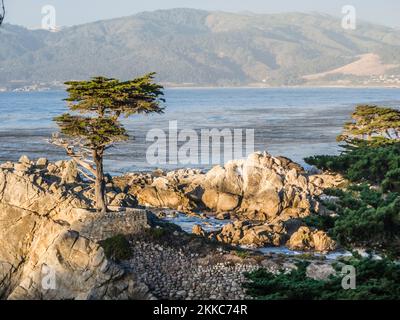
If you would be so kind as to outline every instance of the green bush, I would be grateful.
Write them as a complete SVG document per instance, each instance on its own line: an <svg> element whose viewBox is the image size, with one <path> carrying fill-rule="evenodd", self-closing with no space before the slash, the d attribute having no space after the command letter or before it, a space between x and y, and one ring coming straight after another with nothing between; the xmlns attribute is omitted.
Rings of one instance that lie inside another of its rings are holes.
<svg viewBox="0 0 400 320"><path fill-rule="evenodd" d="M382 144L376 145L369 145L365 143L358 143L358 147L347 147L345 151L340 155L336 156L315 156L304 159L308 164L313 165L322 170L327 170L343 174L348 179L352 182L360 183L361 182L367 182L376 185L380 185L384 183L386 191L399 191L400 153L400 143Z"/></svg>
<svg viewBox="0 0 400 320"><path fill-rule="evenodd" d="M99 242L103 249L107 258L113 260L117 262L130 259L132 255L132 252L130 244L126 237L123 235L118 235Z"/></svg>
<svg viewBox="0 0 400 320"><path fill-rule="evenodd" d="M277 275L269 272L265 269L260 269L251 273L246 273L249 282L244 285L247 290L247 293L255 298L265 300L396 300L400 299L400 266L397 264L388 260L354 259L348 263L355 267L356 273L356 290L344 290L342 287L342 275L339 273L325 281L319 280L314 280L306 276L306 271L308 263L302 262L297 265L297 269L287 273L282 272Z"/></svg>
<svg viewBox="0 0 400 320"><path fill-rule="evenodd" d="M338 214L335 218L314 216L304 220L307 224L329 232L329 234L342 244L349 247L356 246L361 246L383 252L396 257L400 257L400 142L381 138L377 138L369 141L355 140L345 146L345 150L340 156L318 156L309 158L305 161L321 169L341 173L353 183L357 183L359 185L350 185L347 190L325 190L326 194L338 197L339 201L325 203L326 208ZM374 188L369 187L374 184Z"/></svg>
<svg viewBox="0 0 400 320"><path fill-rule="evenodd" d="M161 239L165 236L166 236L168 232L163 228L151 228L147 230L147 234L152 238L155 239Z"/></svg>
<svg viewBox="0 0 400 320"><path fill-rule="evenodd" d="M336 240L342 245L350 248L356 246L365 247L395 257L400 257L400 195L396 193L390 193L386 194L380 191L372 189L367 185L361 185L357 186L351 186L347 191L339 190L326 190L328 194L340 197L334 204L330 203L330 209L336 213L335 217L313 215L304 219L304 222L308 225L326 231Z"/></svg>

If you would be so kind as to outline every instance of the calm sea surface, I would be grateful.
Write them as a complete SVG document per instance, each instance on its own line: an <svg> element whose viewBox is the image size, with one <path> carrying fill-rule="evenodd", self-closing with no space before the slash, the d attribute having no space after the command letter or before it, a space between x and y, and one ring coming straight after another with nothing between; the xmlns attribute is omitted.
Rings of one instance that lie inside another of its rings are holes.
<svg viewBox="0 0 400 320"><path fill-rule="evenodd" d="M145 153L151 142L146 142L146 135L150 129L167 129L170 121L178 120L178 129L239 129L255 129L255 150L266 150L275 155L283 155L301 163L304 157L319 154L335 154L339 150L334 138L340 133L344 122L348 120L355 105L362 103L400 107L400 89L304 89L298 89L166 89L166 111L164 115L135 116L124 122L134 139L110 149L107 156L106 169L114 173L127 171L146 170L155 168L147 163ZM47 157L51 160L65 158L63 151L47 143L46 139L58 129L52 121L53 117L67 111L63 98L65 98L65 92L36 92L32 93L0 93L0 161L17 161L21 154L26 154L32 158ZM167 170L176 167L186 167L186 165L168 165Z"/></svg>

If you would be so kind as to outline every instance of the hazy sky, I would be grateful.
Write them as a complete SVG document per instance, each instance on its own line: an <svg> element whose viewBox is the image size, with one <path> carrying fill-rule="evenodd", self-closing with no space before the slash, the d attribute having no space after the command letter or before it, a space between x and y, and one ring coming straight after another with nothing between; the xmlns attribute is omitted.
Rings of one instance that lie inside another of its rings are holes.
<svg viewBox="0 0 400 320"><path fill-rule="evenodd" d="M62 26L80 24L93 21L130 15L138 12L181 7L237 12L244 11L250 11L258 13L274 13L292 11L310 12L314 11L323 12L339 16L344 5L353 5L357 10L357 14L359 19L400 28L400 0L394 0L148 0L143 1L131 0L98 0L5 0L7 11L6 22L32 27L39 27L42 19L41 8L45 5L53 5L56 9L57 25Z"/></svg>

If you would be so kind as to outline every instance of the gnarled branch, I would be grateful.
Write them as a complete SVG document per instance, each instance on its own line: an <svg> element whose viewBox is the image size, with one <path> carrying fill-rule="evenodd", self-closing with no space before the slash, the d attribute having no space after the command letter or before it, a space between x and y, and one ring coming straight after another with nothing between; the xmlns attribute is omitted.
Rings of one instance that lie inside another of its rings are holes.
<svg viewBox="0 0 400 320"><path fill-rule="evenodd" d="M4 0L1 0L1 5L0 20L0 25L1 25L4 19L5 15L5 11Z"/></svg>
<svg viewBox="0 0 400 320"><path fill-rule="evenodd" d="M52 138L48 140L52 144L64 148L68 156L79 165L95 177L96 175L96 171L95 167L90 164L94 161L87 159L88 154L90 151L89 149L85 150L81 139L72 139L68 140L59 136L58 134L53 134ZM81 173L90 180L94 182L94 178L88 176L88 174L83 172L83 170L80 170ZM74 150L78 149L81 151L77 152Z"/></svg>

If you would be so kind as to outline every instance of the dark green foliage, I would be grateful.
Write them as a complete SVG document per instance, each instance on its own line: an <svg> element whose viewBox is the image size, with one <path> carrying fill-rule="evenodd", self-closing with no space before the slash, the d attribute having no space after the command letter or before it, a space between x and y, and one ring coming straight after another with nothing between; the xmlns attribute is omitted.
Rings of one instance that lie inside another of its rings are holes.
<svg viewBox="0 0 400 320"><path fill-rule="evenodd" d="M119 122L109 118L93 118L78 116L74 116L69 114L65 114L54 119L59 126L62 134L75 137L86 137L87 140L85 145L89 147L106 146L114 142L122 141L128 139L126 131Z"/></svg>
<svg viewBox="0 0 400 320"><path fill-rule="evenodd" d="M400 196L394 193L384 194L376 190L372 190L367 186L362 186L358 191L352 190L345 193L340 199L337 205L336 212L338 216L335 221L334 227L331 230L332 235L342 244L348 246L360 246L374 249L397 257L400 256Z"/></svg>
<svg viewBox="0 0 400 320"><path fill-rule="evenodd" d="M154 82L155 73L150 73L141 77L127 81L120 81L115 79L102 77L95 77L88 81L74 81L66 82L69 97L66 99L72 111L87 112L89 111L97 113L100 117L108 117L116 120L120 115L126 116L139 113L163 113L163 108L159 105L164 102L163 95L163 87Z"/></svg>
<svg viewBox="0 0 400 320"><path fill-rule="evenodd" d="M308 164L313 165L323 170L327 170L340 173L352 182L368 182L372 184L381 184L385 180L385 187L386 191L398 191L398 182L400 178L397 174L400 169L400 142L394 143L375 146L360 143L358 147L349 148L339 156L317 156L304 159Z"/></svg>
<svg viewBox="0 0 400 320"><path fill-rule="evenodd" d="M307 278L306 274L306 270L308 263L303 262L298 264L298 269L286 274L282 272L276 276L264 269L245 274L250 281L246 286L248 294L256 298L266 300L396 300L400 299L400 266L397 264L388 260L354 259L350 262L345 262L354 266L356 271L356 290L344 290L342 287L342 280L343 276L339 273L328 280L324 281Z"/></svg>
<svg viewBox="0 0 400 320"><path fill-rule="evenodd" d="M328 216L311 215L303 219L304 223L305 223L310 227L317 228L315 229L322 230L329 230L334 227L335 221L335 219L329 216Z"/></svg>
<svg viewBox="0 0 400 320"><path fill-rule="evenodd" d="M374 105L358 105L352 116L352 122L346 123L344 127L344 132L338 137L338 141L346 141L351 143L354 139L369 140L373 139L375 137L386 139L394 139L399 138L400 130L400 111L392 108L381 107Z"/></svg>
<svg viewBox="0 0 400 320"><path fill-rule="evenodd" d="M155 239L161 239L166 235L168 234L167 230L164 228L151 228L147 230L148 235L152 238Z"/></svg>
<svg viewBox="0 0 400 320"><path fill-rule="evenodd" d="M390 139L398 136L400 114L398 110L373 106L358 106L352 117L355 121L346 125L344 134L338 138L347 142L342 153L338 156L318 156L305 159L309 164L314 165L323 170L327 170L343 174L351 182L359 184L350 186L347 190L325 190L325 194L339 198L339 201L325 201L325 206L337 215L333 217L312 216L304 220L309 225L326 230L341 244L349 247L360 246L379 251L394 257L400 257L400 143L398 139ZM353 136L364 136L369 136L367 141ZM379 136L370 137L374 134Z"/></svg>
<svg viewBox="0 0 400 320"><path fill-rule="evenodd" d="M327 208L336 213L336 217L313 215L304 219L304 222L308 225L326 231L342 245L351 248L355 246L370 248L393 257L400 257L400 195L396 193L385 194L380 191L372 189L367 185L361 185L359 186L351 186L347 191L339 190L326 190L327 194L339 197L337 201L324 204L328 207Z"/></svg>
<svg viewBox="0 0 400 320"><path fill-rule="evenodd" d="M123 235L118 235L99 242L103 249L107 258L113 260L117 262L130 259L132 255L132 252L130 244L126 237Z"/></svg>
<svg viewBox="0 0 400 320"><path fill-rule="evenodd" d="M128 139L128 135L118 118L143 113L162 113L164 108L160 105L164 102L162 91L163 87L154 82L155 73L150 73L141 77L127 81L121 81L114 79L102 77L95 77L87 81L74 81L66 82L68 95L66 99L69 107L73 114L67 113L54 119L63 135L60 139L56 134L51 141L56 145L64 148L69 156L81 167L80 172L95 183L95 197L97 212L107 212L104 175L103 160L105 151L115 143Z"/></svg>
<svg viewBox="0 0 400 320"><path fill-rule="evenodd" d="M400 168L399 168L392 170L388 171L385 175L385 179L383 180L381 185L384 192L392 191L400 193Z"/></svg>
<svg viewBox="0 0 400 320"><path fill-rule="evenodd" d="M153 82L154 77L154 73L150 73L139 78L122 82L118 80L102 77L95 77L88 81L71 81L66 83L69 96L66 100L71 111L81 113L91 114L90 118L79 115L75 115L65 114L54 119L61 128L61 132L69 136L85 139L85 145L94 149L103 149L112 143L127 139L127 133L118 120L120 116L128 117L133 114L144 113L162 113L163 109L160 104L164 102L162 88L163 87Z"/></svg>

